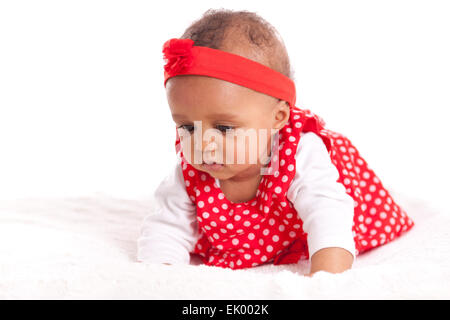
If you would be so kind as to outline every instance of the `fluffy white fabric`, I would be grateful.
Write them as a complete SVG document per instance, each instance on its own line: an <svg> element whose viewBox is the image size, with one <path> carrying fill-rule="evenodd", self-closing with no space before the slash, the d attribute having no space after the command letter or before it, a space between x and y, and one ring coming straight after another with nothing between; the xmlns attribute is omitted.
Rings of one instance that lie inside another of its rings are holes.
<svg viewBox="0 0 450 320"><path fill-rule="evenodd" d="M0 299L420 299L450 299L450 212L435 208L423 201L412 199L392 192L394 198L408 213L416 223L415 227L399 239L357 257L352 270L336 275L320 272L310 278L301 275L309 270L308 262L280 266L268 265L242 270L234 270L198 265L198 261L191 261L191 265L163 265L143 264L136 261L136 242L143 217L152 210L152 199L120 199L98 194L87 197L60 199L25 199L13 201L0 201Z"/></svg>

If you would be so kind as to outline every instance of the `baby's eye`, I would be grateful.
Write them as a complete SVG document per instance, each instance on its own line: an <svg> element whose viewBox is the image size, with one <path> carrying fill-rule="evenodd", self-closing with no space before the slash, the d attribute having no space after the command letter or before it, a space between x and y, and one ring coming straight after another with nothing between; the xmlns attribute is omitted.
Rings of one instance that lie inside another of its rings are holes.
<svg viewBox="0 0 450 320"><path fill-rule="evenodd" d="M224 125L217 125L216 128L220 131L224 133L229 130L235 129L233 128L235 127Z"/></svg>
<svg viewBox="0 0 450 320"><path fill-rule="evenodd" d="M177 128L180 128L186 130L190 132L192 132L194 129L194 125L182 125Z"/></svg>

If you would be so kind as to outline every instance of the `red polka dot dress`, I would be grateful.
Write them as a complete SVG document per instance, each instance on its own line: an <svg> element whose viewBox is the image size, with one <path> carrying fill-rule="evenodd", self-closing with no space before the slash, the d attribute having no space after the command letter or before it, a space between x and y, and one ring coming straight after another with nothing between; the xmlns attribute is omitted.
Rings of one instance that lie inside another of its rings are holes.
<svg viewBox="0 0 450 320"><path fill-rule="evenodd" d="M347 192L354 200L353 237L357 254L382 245L396 238L413 226L413 222L400 206L396 204L379 179L360 155L358 151L346 137L340 134L326 129L322 119L308 111L291 106L289 122L280 130L278 160L274 154L268 167L275 161L279 161L279 166L267 175L263 175L254 198L244 203L233 203L227 199L213 177L207 173L195 169L184 159L178 135L175 144L177 152L181 156L182 170L188 195L196 206L199 237L191 254L198 254L206 265L235 269L248 268L267 263L280 264L296 263L301 259L308 259L307 234L303 231L302 222L293 205L287 198L287 191L296 171L295 156L301 133L311 131L320 136L325 144L332 162L339 172L338 182L343 184Z"/></svg>

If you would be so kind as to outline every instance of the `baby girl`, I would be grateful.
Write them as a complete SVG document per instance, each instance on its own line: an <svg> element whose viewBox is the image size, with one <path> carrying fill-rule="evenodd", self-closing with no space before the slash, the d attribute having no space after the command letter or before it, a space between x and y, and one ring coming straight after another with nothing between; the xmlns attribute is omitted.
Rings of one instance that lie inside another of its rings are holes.
<svg viewBox="0 0 450 320"><path fill-rule="evenodd" d="M296 93L287 51L281 38L273 27L254 12L223 10L208 11L188 28L181 37L168 40L163 47L165 85L169 107L177 129L175 147L178 161L172 171L155 191L156 211L146 217L138 241L138 260L142 262L173 264L190 262L191 255L198 255L205 265L236 269L247 268L269 263L277 265L296 263L301 259L310 259L310 274L319 271L337 273L350 269L357 255L395 239L413 226L413 222L394 200L348 138L326 128L322 119L309 111L295 106Z"/></svg>

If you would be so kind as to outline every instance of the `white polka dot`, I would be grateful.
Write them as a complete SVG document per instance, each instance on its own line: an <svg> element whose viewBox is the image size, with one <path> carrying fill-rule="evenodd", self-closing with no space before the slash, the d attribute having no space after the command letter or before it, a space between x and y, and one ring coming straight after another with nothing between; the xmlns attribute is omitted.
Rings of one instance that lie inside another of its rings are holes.
<svg viewBox="0 0 450 320"><path fill-rule="evenodd" d="M285 230L285 226L283 225L279 225L279 228L278 228L280 232L283 232Z"/></svg>
<svg viewBox="0 0 450 320"><path fill-rule="evenodd" d="M214 233L213 236L215 239L219 239L220 236L218 235L220 234Z"/></svg>
<svg viewBox="0 0 450 320"><path fill-rule="evenodd" d="M192 177L195 175L195 172L192 170L189 170L188 174L191 178Z"/></svg>
<svg viewBox="0 0 450 320"><path fill-rule="evenodd" d="M288 181L288 176L287 175L283 175L282 179L282 183L283 181L284 183Z"/></svg>
<svg viewBox="0 0 450 320"><path fill-rule="evenodd" d="M223 193L219 193L218 196L218 198L222 200L223 198L224 200L224 194Z"/></svg>
<svg viewBox="0 0 450 320"><path fill-rule="evenodd" d="M264 262L268 259L267 258L264 254L261 258L261 261Z"/></svg>
<svg viewBox="0 0 450 320"><path fill-rule="evenodd" d="M204 206L204 202L203 201L199 201L197 204L199 208L203 208Z"/></svg>
<svg viewBox="0 0 450 320"><path fill-rule="evenodd" d="M288 170L291 171L295 170L294 169L294 165L292 164L291 164L288 166Z"/></svg>
<svg viewBox="0 0 450 320"><path fill-rule="evenodd" d="M222 203L222 207L224 210L228 209L228 205L224 203L223 205Z"/></svg>
<svg viewBox="0 0 450 320"><path fill-rule="evenodd" d="M267 236L269 233L269 229L264 229L263 231L263 235Z"/></svg>
<svg viewBox="0 0 450 320"><path fill-rule="evenodd" d="M208 212L203 212L202 216L204 216L202 217L206 219L209 218L209 216L210 216Z"/></svg>
<svg viewBox="0 0 450 320"><path fill-rule="evenodd" d="M247 260L250 260L251 259L251 255L249 254L244 254L244 258Z"/></svg>
<svg viewBox="0 0 450 320"><path fill-rule="evenodd" d="M289 236L293 238L294 236L295 238L296 234L294 231L290 231L292 232L289 232Z"/></svg>
<svg viewBox="0 0 450 320"><path fill-rule="evenodd" d="M268 252L272 252L273 251L273 247L270 245L269 244L266 248L267 253Z"/></svg>
<svg viewBox="0 0 450 320"><path fill-rule="evenodd" d="M218 218L222 221L226 221L226 217L222 215Z"/></svg>
<svg viewBox="0 0 450 320"><path fill-rule="evenodd" d="M226 227L231 230L232 229L234 228L233 224L229 223L229 225L228 223Z"/></svg>
<svg viewBox="0 0 450 320"><path fill-rule="evenodd" d="M211 197L208 198L208 202L211 203L213 203L214 199L215 198L211 196Z"/></svg>
<svg viewBox="0 0 450 320"><path fill-rule="evenodd" d="M289 148L288 147L285 151L286 156L287 155L290 155L292 152L293 151Z"/></svg>
<svg viewBox="0 0 450 320"><path fill-rule="evenodd" d="M248 235L248 239L250 240L254 240L255 239L255 235L253 233L249 233Z"/></svg>
<svg viewBox="0 0 450 320"><path fill-rule="evenodd" d="M277 194L281 193L282 190L281 187L278 186L274 189L275 193L279 193Z"/></svg>
<svg viewBox="0 0 450 320"><path fill-rule="evenodd" d="M272 239L274 242L278 242L279 240L279 236L275 235L272 237Z"/></svg>
<svg viewBox="0 0 450 320"><path fill-rule="evenodd" d="M234 245L238 245L239 244L239 240L235 238L232 240L232 244Z"/></svg>

